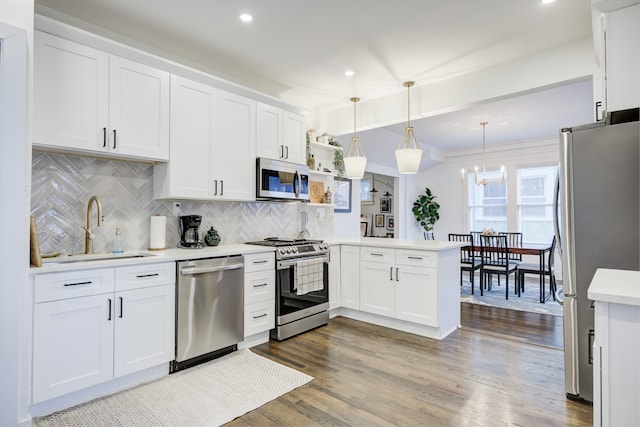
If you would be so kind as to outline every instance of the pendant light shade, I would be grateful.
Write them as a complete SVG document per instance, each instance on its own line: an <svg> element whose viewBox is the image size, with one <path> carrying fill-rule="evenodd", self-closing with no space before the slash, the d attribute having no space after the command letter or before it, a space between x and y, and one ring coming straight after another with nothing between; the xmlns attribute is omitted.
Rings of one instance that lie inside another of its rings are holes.
<svg viewBox="0 0 640 427"><path fill-rule="evenodd" d="M345 168L345 177L352 179L363 179L367 161L364 151L359 143L359 139L356 134L356 104L360 99L356 97L352 97L350 100L354 103L354 132L351 143L348 148L347 155L343 157L343 160Z"/></svg>
<svg viewBox="0 0 640 427"><path fill-rule="evenodd" d="M403 82L403 86L407 87L408 95L408 120L403 139L399 145L395 152L398 168L400 174L415 174L418 172L421 160L422 150L418 147L413 128L410 121L410 89L415 83L411 81Z"/></svg>

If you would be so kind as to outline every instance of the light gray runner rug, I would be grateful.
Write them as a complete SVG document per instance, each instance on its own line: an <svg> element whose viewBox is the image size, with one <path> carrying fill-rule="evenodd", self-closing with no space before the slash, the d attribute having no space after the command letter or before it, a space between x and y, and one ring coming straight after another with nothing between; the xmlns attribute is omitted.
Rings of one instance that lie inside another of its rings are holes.
<svg viewBox="0 0 640 427"><path fill-rule="evenodd" d="M310 381L314 378L243 349L206 363L170 375L161 379L34 420L38 427L104 426L149 427L168 426L172 427L217 426L230 421Z"/></svg>

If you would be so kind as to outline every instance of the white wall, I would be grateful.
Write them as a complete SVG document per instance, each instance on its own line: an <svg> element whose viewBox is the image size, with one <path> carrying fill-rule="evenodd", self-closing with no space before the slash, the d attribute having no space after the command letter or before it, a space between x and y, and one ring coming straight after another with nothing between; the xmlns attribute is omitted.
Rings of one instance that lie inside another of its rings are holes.
<svg viewBox="0 0 640 427"><path fill-rule="evenodd" d="M27 337L31 337L26 332L30 326L28 312L24 310L29 287L28 282L29 250L28 239L30 179L31 131L31 68L30 49L33 32L33 0L0 0L0 39L2 43L0 66L0 197L3 207L0 211L0 218L4 244L0 246L0 286L2 290L0 301L0 332L2 347L0 354L0 426L31 425L30 418L26 412L25 389L29 364Z"/></svg>

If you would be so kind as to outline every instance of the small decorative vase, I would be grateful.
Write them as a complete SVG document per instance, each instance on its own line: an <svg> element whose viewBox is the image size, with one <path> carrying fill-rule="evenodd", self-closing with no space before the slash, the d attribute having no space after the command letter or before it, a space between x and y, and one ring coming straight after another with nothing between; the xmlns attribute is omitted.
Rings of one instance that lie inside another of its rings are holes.
<svg viewBox="0 0 640 427"><path fill-rule="evenodd" d="M208 231L204 239L207 246L217 246L220 242L221 238L217 231L212 227L208 230Z"/></svg>

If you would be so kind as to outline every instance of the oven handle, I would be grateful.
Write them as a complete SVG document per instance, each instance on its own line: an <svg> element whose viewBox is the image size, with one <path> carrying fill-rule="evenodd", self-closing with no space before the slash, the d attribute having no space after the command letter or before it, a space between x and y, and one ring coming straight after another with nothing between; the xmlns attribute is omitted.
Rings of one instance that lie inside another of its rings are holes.
<svg viewBox="0 0 640 427"><path fill-rule="evenodd" d="M320 255L322 256L305 257L287 260L278 261L277 266L277 270L281 270L289 268L296 265L301 261L310 260L321 259L325 262L329 262L329 255L327 254Z"/></svg>
<svg viewBox="0 0 640 427"><path fill-rule="evenodd" d="M239 269L244 267L244 263L236 263L238 264L233 264L221 266L205 268L185 268L179 271L181 275L188 275L201 274L213 272L230 270Z"/></svg>

